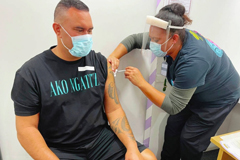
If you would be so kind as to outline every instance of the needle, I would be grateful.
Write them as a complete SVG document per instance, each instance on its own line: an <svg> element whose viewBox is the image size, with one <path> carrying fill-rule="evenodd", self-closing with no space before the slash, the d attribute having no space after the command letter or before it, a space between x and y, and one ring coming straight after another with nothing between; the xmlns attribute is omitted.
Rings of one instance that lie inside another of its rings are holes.
<svg viewBox="0 0 240 160"><path fill-rule="evenodd" d="M117 72L125 72L127 70L119 70L116 69L115 73L114 71L114 77L116 77Z"/></svg>

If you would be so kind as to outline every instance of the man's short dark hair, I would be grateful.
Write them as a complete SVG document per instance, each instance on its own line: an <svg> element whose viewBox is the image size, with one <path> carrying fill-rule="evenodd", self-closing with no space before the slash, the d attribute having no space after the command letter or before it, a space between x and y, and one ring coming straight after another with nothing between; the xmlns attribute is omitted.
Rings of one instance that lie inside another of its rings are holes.
<svg viewBox="0 0 240 160"><path fill-rule="evenodd" d="M55 9L54 15L54 19L55 23L57 20L58 22L60 18L64 13L64 12L73 7L74 8L75 8L82 11L88 11L89 13L89 9L88 6L81 1L79 0L61 0L57 5Z"/></svg>

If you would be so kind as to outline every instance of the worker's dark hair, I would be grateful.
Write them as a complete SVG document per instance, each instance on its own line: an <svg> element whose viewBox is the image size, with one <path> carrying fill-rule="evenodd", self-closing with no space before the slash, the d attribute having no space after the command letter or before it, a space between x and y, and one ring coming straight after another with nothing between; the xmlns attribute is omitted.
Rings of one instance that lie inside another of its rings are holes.
<svg viewBox="0 0 240 160"><path fill-rule="evenodd" d="M160 10L156 16L154 17L156 17L163 20L167 21L171 20L171 25L174 26L182 26L187 25L192 23L192 21L185 13L185 7L182 5L178 3L174 3L167 5L160 9ZM170 29L171 36L172 35L176 33L179 35L182 42L183 44L184 42L185 34L185 30L183 29Z"/></svg>

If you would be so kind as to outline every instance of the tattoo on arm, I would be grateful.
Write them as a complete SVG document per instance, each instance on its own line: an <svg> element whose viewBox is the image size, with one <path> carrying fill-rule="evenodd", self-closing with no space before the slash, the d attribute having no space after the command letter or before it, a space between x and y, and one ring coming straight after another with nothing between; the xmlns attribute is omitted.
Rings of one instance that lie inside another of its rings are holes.
<svg viewBox="0 0 240 160"><path fill-rule="evenodd" d="M133 140L135 140L134 136L131 130L130 126L126 117L123 117L122 121L121 122L121 126L124 131L129 132L128 135L128 137L132 139Z"/></svg>
<svg viewBox="0 0 240 160"><path fill-rule="evenodd" d="M119 104L119 101L117 95L117 91L114 83L112 82L111 82L108 87L108 94L111 99L114 99L115 103L118 104Z"/></svg>
<svg viewBox="0 0 240 160"><path fill-rule="evenodd" d="M121 133L126 133L129 138L134 141L135 141L135 139L129 124L126 117L122 117L124 118L118 118L114 121L113 121L111 125L110 125L112 129L117 135Z"/></svg>
<svg viewBox="0 0 240 160"><path fill-rule="evenodd" d="M114 74L112 70L110 70L112 67L110 64L108 68L110 74L113 76L114 76Z"/></svg>
<svg viewBox="0 0 240 160"><path fill-rule="evenodd" d="M114 99L115 103L118 104L119 104L119 100L118 100L116 87L114 82L111 82L108 86L108 94L111 99ZM111 69L111 65L109 65L108 69L109 71L109 75L110 73L113 77L114 75L114 74L112 70Z"/></svg>
<svg viewBox="0 0 240 160"><path fill-rule="evenodd" d="M110 124L111 129L114 131L116 135L121 134L119 133L123 133L127 134L127 135L131 140L136 141L133 134L127 119L125 115L124 117L120 118L118 118L111 123ZM112 81L108 86L108 94L111 99L114 99L115 103L118 104L119 104L119 101L117 95L117 91L115 85L114 81L113 83ZM112 70L111 69L112 67L113 66L109 65L108 69L109 71L109 75L110 73L113 77L114 75L114 74Z"/></svg>
<svg viewBox="0 0 240 160"><path fill-rule="evenodd" d="M120 128L117 127L119 123L120 119L119 117L118 119L117 119L114 121L113 121L111 126L110 126L113 131L117 134L122 133L122 130L121 132Z"/></svg>
<svg viewBox="0 0 240 160"><path fill-rule="evenodd" d="M122 120L121 125L122 129L125 131L129 131L130 130L130 126L125 116Z"/></svg>

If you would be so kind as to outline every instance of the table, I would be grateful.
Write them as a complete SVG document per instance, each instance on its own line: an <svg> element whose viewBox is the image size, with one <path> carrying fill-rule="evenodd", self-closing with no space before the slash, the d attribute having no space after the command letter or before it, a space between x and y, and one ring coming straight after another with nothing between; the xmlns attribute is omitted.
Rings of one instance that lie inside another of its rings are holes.
<svg viewBox="0 0 240 160"><path fill-rule="evenodd" d="M238 132L240 132L240 131L234 131L236 132L232 132L225 134L220 135L212 137L211 136L211 140L209 140L219 148L219 151L217 160L239 160L236 158L221 146L220 141L222 141L221 137L227 135Z"/></svg>

